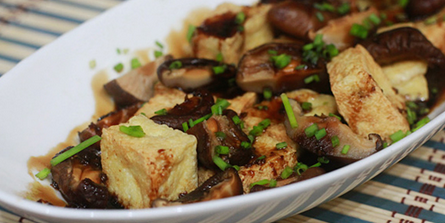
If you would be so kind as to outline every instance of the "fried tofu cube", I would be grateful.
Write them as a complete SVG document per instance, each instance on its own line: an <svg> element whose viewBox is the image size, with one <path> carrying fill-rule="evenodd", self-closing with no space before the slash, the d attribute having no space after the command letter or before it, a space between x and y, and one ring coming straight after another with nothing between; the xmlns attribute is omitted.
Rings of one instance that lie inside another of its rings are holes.
<svg viewBox="0 0 445 223"><path fill-rule="evenodd" d="M128 123L109 127L103 130L101 144L103 172L108 176L107 186L110 192L116 195L123 206L127 208L138 209L151 207L151 202L157 198L164 198L169 200L173 200L177 199L179 194L190 192L198 186L196 149L197 141L195 137L169 127L165 125L160 125L155 123L143 115L139 115L130 119ZM141 126L146 136L138 137L130 136L118 130L121 125L128 126Z"/></svg>

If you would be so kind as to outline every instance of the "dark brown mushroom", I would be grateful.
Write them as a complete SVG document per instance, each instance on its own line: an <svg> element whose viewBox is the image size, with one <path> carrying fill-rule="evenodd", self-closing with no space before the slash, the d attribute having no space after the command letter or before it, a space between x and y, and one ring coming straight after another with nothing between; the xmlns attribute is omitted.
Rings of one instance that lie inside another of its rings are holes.
<svg viewBox="0 0 445 223"><path fill-rule="evenodd" d="M409 0L407 6L406 5L405 11L410 19L414 20L418 20L423 19L436 13L440 11L445 5L445 0Z"/></svg>
<svg viewBox="0 0 445 223"><path fill-rule="evenodd" d="M153 93L153 87L154 83L158 80L156 73L158 66L166 60L173 58L169 55L158 58L154 61L150 62L145 65L138 68L130 71L124 75L105 84L104 87L107 92L113 99L116 105L121 108L140 102L146 102L152 97Z"/></svg>
<svg viewBox="0 0 445 223"><path fill-rule="evenodd" d="M368 139L360 137L351 130L347 125L342 123L337 117L323 116L301 116L301 109L297 102L290 99L298 125L296 128L292 128L286 115L285 123L287 135L302 148L318 156L324 156L328 158L340 161L344 163L350 163L364 158L382 149L383 147L383 142L380 136L376 134L369 134ZM326 133L323 137L317 139L313 132L324 129ZM334 136L338 136L338 144L334 148L332 140ZM344 146L349 146L349 150L345 153L341 153ZM311 126L315 128L312 132L306 129Z"/></svg>
<svg viewBox="0 0 445 223"><path fill-rule="evenodd" d="M236 74L236 70L235 66L221 63L217 61L205 59L193 58L184 58L180 59L169 60L165 62L159 67L157 71L159 79L164 86L181 89L185 92L191 92L200 89L204 89L213 93L220 93L228 96L232 92L236 92L236 86L234 80Z"/></svg>
<svg viewBox="0 0 445 223"><path fill-rule="evenodd" d="M428 70L426 76L429 90L430 89L429 103L431 107L436 101L437 96L442 94L437 92L432 92L432 88L443 92L443 85L445 81L445 75L443 75L443 70L445 70L445 56L440 49L436 48L419 30L409 27L402 27L378 34L360 43L360 44L364 46L378 64L385 65L395 62L407 60L419 60L427 62L428 66Z"/></svg>
<svg viewBox="0 0 445 223"><path fill-rule="evenodd" d="M308 36L308 32L312 30L315 31L325 26L329 20L339 17L341 15L335 12L322 11L315 8L314 5L317 1L302 0L304 1L285 1L275 4L270 10L268 14L268 18L271 23L273 27L280 31L300 39L304 39L309 40ZM322 15L323 19L318 18L316 14Z"/></svg>
<svg viewBox="0 0 445 223"><path fill-rule="evenodd" d="M283 186L303 181L323 174L325 173L325 169L318 167L312 167L301 173L301 175L294 173L292 175L285 179L281 179L281 178L277 179L277 183L275 187L280 187ZM267 185L255 185L250 189L250 193L261 191L269 189L274 188L274 187L270 187Z"/></svg>
<svg viewBox="0 0 445 223"><path fill-rule="evenodd" d="M325 93L330 91L328 75L326 71L325 63L323 59L318 59L317 64L308 63L303 61L303 43L267 43L247 52L242 58L238 66L238 72L236 78L237 83L244 91L251 91L259 93L263 92L265 88L269 88L275 93L279 93L293 90L303 88L313 89L319 92ZM291 56L291 60L288 65L280 69L273 64L272 57L281 55ZM305 78L316 74L320 80L313 81L309 83L305 83ZM295 69L300 65L305 65L300 69Z"/></svg>
<svg viewBox="0 0 445 223"><path fill-rule="evenodd" d="M196 125L188 130L187 133L193 135L197 138L198 144L197 146L198 160L200 164L209 169L215 170L219 170L218 166L214 163L213 158L216 154L215 147L219 145L226 146L229 148L229 153L225 155L219 155L223 160L232 165L237 165L241 166L247 164L253 157L253 147L245 147L241 146L242 142L251 142L247 136L238 125L234 123L233 118L238 115L232 110L225 110L222 116L214 116L207 120ZM223 133L223 137L216 136L217 132Z"/></svg>
<svg viewBox="0 0 445 223"><path fill-rule="evenodd" d="M178 105L167 111L167 114L163 115L157 115L150 118L155 122L159 124L164 124L174 129L183 130L182 123L187 123L190 119L194 121L202 117L211 113L211 106L214 105L214 101L213 97L209 92L205 91L200 91L195 93L194 92L194 96L190 98L186 97L184 102Z"/></svg>
<svg viewBox="0 0 445 223"><path fill-rule="evenodd" d="M152 205L155 207L172 206L182 204L193 203L197 202L213 200L235 196L243 194L242 182L236 170L232 168L227 168L224 172L220 172L211 177L196 189L190 193L187 194L175 201L168 201L164 199L158 199L153 201Z"/></svg>

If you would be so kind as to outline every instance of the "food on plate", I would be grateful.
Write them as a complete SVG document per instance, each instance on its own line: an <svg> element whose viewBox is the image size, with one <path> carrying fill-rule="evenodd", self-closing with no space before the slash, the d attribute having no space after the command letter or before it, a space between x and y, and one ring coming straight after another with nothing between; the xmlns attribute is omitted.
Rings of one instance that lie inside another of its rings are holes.
<svg viewBox="0 0 445 223"><path fill-rule="evenodd" d="M334 0L326 1L292 0L264 0L248 7L227 3L221 4L197 26L190 25L182 49L182 54L155 52L156 58L105 84L104 88L115 102L116 110L101 117L79 133L79 144L65 148L54 156L47 168L35 175L42 180L49 177L54 188L60 191L68 207L105 209L114 208L146 208L171 206L213 200L271 189L313 178L369 156L382 150L422 127L429 121L428 114L440 100L443 90L445 65L443 19L444 1L410 1L406 5L393 0L377 1Z"/></svg>

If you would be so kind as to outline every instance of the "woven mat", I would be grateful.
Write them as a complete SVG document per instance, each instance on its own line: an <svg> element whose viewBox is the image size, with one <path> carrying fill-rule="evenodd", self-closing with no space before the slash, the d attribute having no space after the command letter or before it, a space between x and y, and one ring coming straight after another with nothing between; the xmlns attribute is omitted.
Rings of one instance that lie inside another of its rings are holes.
<svg viewBox="0 0 445 223"><path fill-rule="evenodd" d="M279 221L281 223L320 222L445 222L445 146L444 142L445 132L441 131L431 140L394 166L365 184L344 195L301 214ZM76 27L85 21L122 2L117 0L0 0L0 76L5 73L20 61L34 52L42 46L54 40L62 34ZM33 222L22 218L0 207L0 222Z"/></svg>

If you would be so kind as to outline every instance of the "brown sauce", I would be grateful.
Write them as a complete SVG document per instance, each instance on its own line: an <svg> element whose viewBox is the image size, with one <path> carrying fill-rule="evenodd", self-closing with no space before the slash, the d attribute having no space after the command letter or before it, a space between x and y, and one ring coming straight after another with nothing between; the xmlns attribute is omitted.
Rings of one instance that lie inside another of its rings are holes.
<svg viewBox="0 0 445 223"><path fill-rule="evenodd" d="M69 133L65 141L60 143L50 150L46 155L38 156L31 156L27 163L28 171L30 176L34 177L33 171L37 170L39 171L45 168L50 168L50 161L58 152L67 147L78 144L78 133L86 128L90 122L96 121L101 116L114 110L114 104L103 88L103 85L109 81L108 75L105 71L101 71L93 77L91 85L96 103L95 112L92 116L91 120L76 127ZM50 186L41 184L39 179L35 178L36 180L28 186L28 190L25 195L27 199L35 201L42 200L56 206L66 206L66 203L58 197L55 190Z"/></svg>

